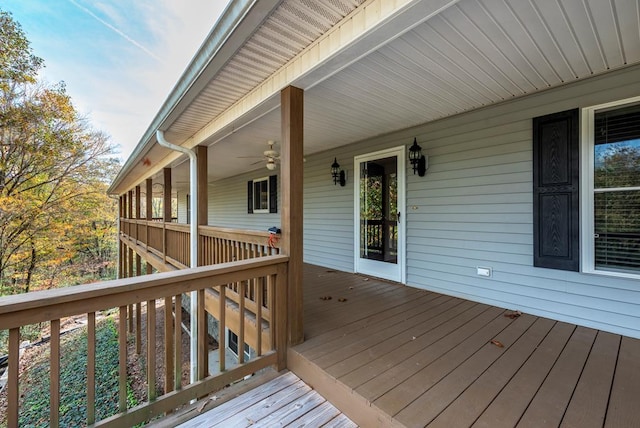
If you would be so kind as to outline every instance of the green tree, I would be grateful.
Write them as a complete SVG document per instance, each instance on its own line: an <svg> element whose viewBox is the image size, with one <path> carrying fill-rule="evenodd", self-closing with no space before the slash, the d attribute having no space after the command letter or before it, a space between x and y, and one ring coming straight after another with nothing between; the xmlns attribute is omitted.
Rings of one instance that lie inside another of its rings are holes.
<svg viewBox="0 0 640 428"><path fill-rule="evenodd" d="M2 294L28 292L38 271L56 271L47 268L74 261L78 250L73 244L76 235L88 232L80 226L89 215L87 206L94 207L98 192L104 197L104 188L115 162L109 158L112 150L105 135L91 129L86 119L79 116L65 90L64 84L47 85L37 81L37 74L44 62L32 53L29 43L19 24L14 21L9 13L0 11L0 284Z"/></svg>

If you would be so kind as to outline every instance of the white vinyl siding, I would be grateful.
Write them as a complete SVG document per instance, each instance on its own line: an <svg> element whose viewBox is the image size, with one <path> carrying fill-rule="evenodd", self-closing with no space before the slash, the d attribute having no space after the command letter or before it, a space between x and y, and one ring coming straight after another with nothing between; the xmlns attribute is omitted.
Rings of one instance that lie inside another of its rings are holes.
<svg viewBox="0 0 640 428"><path fill-rule="evenodd" d="M178 191L177 194L177 203L178 201L177 208L178 206L177 215L177 222L181 224L185 224L189 222L188 216L187 197L188 193L185 191L182 192Z"/></svg>
<svg viewBox="0 0 640 428"><path fill-rule="evenodd" d="M217 181L209 185L208 204L208 224L214 226L266 231L273 226L280 227L280 213L271 213L247 214L247 181L264 178L266 167L249 173ZM280 206L281 191L278 191L278 206ZM278 186L280 189L280 182L278 178Z"/></svg>

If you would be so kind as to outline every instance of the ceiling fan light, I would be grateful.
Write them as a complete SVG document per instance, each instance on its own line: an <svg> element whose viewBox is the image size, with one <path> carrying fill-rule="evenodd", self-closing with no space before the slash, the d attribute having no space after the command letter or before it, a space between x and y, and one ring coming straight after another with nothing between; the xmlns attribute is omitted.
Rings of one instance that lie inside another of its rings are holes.
<svg viewBox="0 0 640 428"><path fill-rule="evenodd" d="M266 168L271 171L275 170L276 168L276 164L274 160L270 159L266 164Z"/></svg>

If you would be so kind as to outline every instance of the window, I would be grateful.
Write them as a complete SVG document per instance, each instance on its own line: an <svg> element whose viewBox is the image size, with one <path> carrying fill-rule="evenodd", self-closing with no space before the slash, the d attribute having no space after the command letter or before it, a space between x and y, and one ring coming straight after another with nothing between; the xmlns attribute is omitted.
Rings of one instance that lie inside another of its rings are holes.
<svg viewBox="0 0 640 428"><path fill-rule="evenodd" d="M248 213L277 213L277 178L276 174L271 176L254 180L248 182Z"/></svg>
<svg viewBox="0 0 640 428"><path fill-rule="evenodd" d="M583 270L589 272L601 272L640 275L640 97L629 100L588 108L583 111L583 146L582 157L583 201Z"/></svg>
<svg viewBox="0 0 640 428"><path fill-rule="evenodd" d="M228 348L237 356L239 356L238 352L239 342L239 337L235 333L228 329ZM246 362L250 360L250 353L251 349L248 344L244 343L244 361Z"/></svg>
<svg viewBox="0 0 640 428"><path fill-rule="evenodd" d="M269 193L268 178L253 181L253 213L264 212L268 212L269 208Z"/></svg>

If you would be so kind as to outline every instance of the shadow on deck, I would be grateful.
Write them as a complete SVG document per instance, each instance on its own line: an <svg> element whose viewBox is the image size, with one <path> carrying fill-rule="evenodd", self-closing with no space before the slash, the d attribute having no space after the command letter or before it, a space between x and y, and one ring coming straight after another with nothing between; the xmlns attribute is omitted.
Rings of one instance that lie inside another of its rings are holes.
<svg viewBox="0 0 640 428"><path fill-rule="evenodd" d="M489 426L493 427L534 426L616 427L640 425L640 340L525 314L510 319L511 312L500 308L311 265L305 265L305 342L289 351L288 363L291 370L361 426Z"/></svg>

